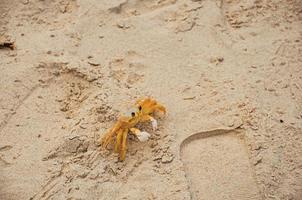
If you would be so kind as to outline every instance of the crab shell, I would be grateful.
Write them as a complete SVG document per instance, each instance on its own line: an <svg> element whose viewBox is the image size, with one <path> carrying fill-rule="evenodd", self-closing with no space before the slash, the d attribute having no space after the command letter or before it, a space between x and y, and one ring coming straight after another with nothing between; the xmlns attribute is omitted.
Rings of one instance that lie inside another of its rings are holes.
<svg viewBox="0 0 302 200"><path fill-rule="evenodd" d="M136 102L136 105L140 111L140 114L143 115L148 115L152 114L157 111L161 111L162 113L166 114L166 108L162 105L160 104L155 100L149 97L150 98L141 99Z"/></svg>

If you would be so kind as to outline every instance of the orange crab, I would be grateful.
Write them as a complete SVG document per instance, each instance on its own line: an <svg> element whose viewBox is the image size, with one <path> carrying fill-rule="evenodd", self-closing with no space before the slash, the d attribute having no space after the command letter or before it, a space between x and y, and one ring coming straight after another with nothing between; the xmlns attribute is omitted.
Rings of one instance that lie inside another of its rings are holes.
<svg viewBox="0 0 302 200"><path fill-rule="evenodd" d="M102 147L106 149L109 144L114 144L114 151L119 154L119 160L124 161L126 156L127 146L127 139L128 133L135 135L139 140L143 142L149 140L150 134L144 131L141 131L134 126L140 122L151 121L153 130L157 130L157 121L151 115L157 111L160 111L165 114L166 112L165 107L160 104L155 100L151 98L144 98L146 99L141 99L136 102L134 109L124 116L120 117L115 125L101 138L100 142Z"/></svg>

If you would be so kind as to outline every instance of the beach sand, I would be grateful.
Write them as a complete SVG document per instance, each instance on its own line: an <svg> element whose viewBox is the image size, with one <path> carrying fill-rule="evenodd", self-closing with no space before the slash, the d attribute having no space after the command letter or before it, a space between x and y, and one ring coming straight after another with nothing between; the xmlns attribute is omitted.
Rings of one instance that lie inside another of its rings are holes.
<svg viewBox="0 0 302 200"><path fill-rule="evenodd" d="M0 200L39 199L79 199L178 200L267 199L298 200L302 198L302 20L302 2L298 0L115 0L109 1L91 0L0 0L0 43L9 42L15 46L4 45L0 50ZM167 114L154 116L158 121L158 130L153 131L149 123L140 126L141 130L147 131L152 135L149 141L143 143L129 136L127 156L125 162L118 162L117 155L109 151L101 150L97 141L115 122L119 115L127 110L138 98L151 96L167 108Z"/></svg>

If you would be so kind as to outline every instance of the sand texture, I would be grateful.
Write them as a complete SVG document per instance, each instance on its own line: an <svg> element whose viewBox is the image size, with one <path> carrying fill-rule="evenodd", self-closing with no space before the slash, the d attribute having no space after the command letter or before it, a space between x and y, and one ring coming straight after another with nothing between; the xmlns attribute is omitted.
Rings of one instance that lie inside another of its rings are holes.
<svg viewBox="0 0 302 200"><path fill-rule="evenodd" d="M124 200L267 200L302 200L302 0L81 0L0 0L0 200L7 200L67 200ZM146 143L129 136L127 156L125 162L118 162L116 153L100 150L98 140L115 122L119 115L126 111L139 97L151 96L167 107L167 116L157 115L158 129L154 132L149 122L138 127L150 133L152 137Z"/></svg>

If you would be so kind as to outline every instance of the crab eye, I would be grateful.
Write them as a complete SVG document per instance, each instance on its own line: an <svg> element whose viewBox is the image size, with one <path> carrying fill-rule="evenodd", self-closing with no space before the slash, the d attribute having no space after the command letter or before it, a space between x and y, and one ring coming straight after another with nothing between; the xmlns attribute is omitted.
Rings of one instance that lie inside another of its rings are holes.
<svg viewBox="0 0 302 200"><path fill-rule="evenodd" d="M142 107L140 106L138 108L140 112L142 109Z"/></svg>
<svg viewBox="0 0 302 200"><path fill-rule="evenodd" d="M134 117L135 116L135 112L131 112L131 116Z"/></svg>

